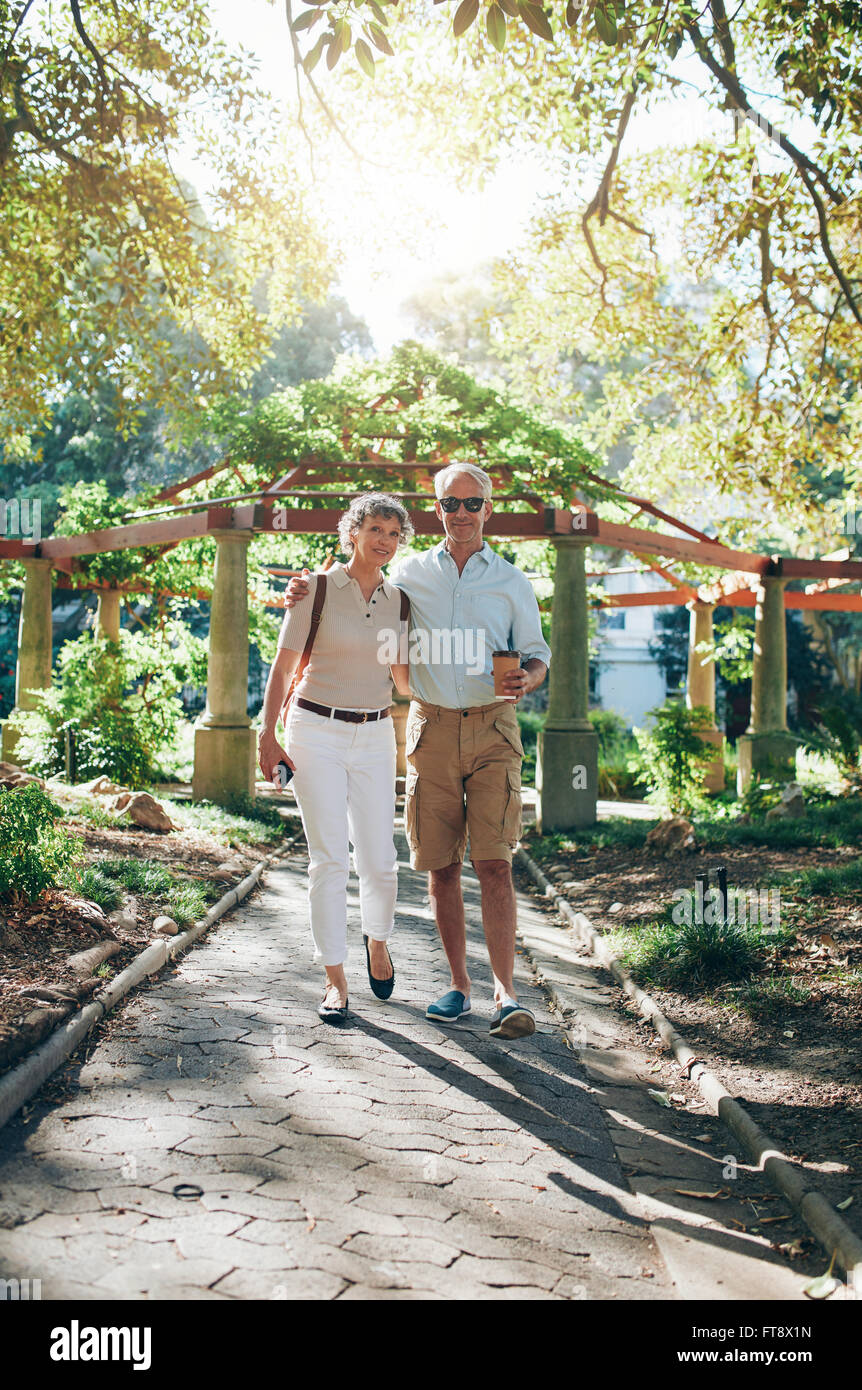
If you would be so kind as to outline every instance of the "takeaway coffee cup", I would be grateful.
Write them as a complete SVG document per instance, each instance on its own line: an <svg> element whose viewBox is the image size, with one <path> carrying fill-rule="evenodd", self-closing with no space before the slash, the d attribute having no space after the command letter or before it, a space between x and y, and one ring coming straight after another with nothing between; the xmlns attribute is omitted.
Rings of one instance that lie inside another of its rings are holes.
<svg viewBox="0 0 862 1390"><path fill-rule="evenodd" d="M502 650L492 652L492 657L495 695L501 698L515 700L516 696L504 693L502 685L503 679L508 672L519 669L521 664L521 653L517 651Z"/></svg>

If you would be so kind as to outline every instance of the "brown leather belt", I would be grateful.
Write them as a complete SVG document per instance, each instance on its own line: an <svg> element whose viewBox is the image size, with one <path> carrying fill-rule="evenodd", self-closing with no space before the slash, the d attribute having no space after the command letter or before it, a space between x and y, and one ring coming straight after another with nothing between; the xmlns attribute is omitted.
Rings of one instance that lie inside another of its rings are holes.
<svg viewBox="0 0 862 1390"><path fill-rule="evenodd" d="M324 717L355 723L360 723L376 721L389 716L390 712L389 708L380 711L366 712L332 709L328 707L297 697L295 702L298 707L315 713Z"/></svg>

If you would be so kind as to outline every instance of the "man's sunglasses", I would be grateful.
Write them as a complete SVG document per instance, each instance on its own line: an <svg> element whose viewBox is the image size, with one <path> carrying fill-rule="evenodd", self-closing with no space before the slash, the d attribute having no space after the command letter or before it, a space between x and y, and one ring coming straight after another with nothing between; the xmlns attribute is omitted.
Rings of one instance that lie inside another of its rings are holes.
<svg viewBox="0 0 862 1390"><path fill-rule="evenodd" d="M439 499L441 507L448 514L453 514L457 512L462 504L468 512L477 513L483 508L486 499L480 496L476 497L460 498L448 496Z"/></svg>

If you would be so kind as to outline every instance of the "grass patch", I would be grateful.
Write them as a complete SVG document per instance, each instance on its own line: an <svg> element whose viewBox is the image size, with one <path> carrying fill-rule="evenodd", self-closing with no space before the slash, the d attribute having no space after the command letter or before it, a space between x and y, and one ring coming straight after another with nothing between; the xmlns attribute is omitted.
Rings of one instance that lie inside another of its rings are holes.
<svg viewBox="0 0 862 1390"><path fill-rule="evenodd" d="M173 874L158 862L130 857L119 859L108 859L101 862L100 868L105 875L120 884L130 892L162 897L171 891L176 881Z"/></svg>
<svg viewBox="0 0 862 1390"><path fill-rule="evenodd" d="M211 896L203 885L195 883L175 883L166 897L166 914L173 918L179 927L187 926L203 917L207 910ZM218 892L219 897L226 885L220 885Z"/></svg>
<svg viewBox="0 0 862 1390"><path fill-rule="evenodd" d="M796 984L788 976L774 976L764 980L754 980L728 991L729 1000L752 1018L767 1019L782 1015L790 1008L803 1007L809 1001L811 990L809 986Z"/></svg>
<svg viewBox="0 0 862 1390"><path fill-rule="evenodd" d="M788 876L788 880L796 888L806 893L821 896L843 895L855 892L862 892L862 856L844 865L820 868L811 868Z"/></svg>
<svg viewBox="0 0 862 1390"><path fill-rule="evenodd" d="M66 886L79 896L95 904L105 912L109 912L119 907L122 902L122 893L119 885L115 879L107 874L102 867L91 866L79 871L70 873L66 880Z"/></svg>
<svg viewBox="0 0 862 1390"><path fill-rule="evenodd" d="M716 803L717 816L701 813L694 820L698 840L708 848L731 847L737 845L758 845L767 848L838 848L862 844L862 797L837 797L825 796L809 800L808 815L798 820L756 821L745 825L727 816L728 804Z"/></svg>
<svg viewBox="0 0 862 1390"><path fill-rule="evenodd" d="M229 809L207 801L193 803L173 801L167 798L161 798L172 820L181 827L200 831L210 834L222 843L237 849L245 844L277 844L285 837L288 827L276 808L270 805L258 804L251 798L242 798L233 803L240 811Z"/></svg>
<svg viewBox="0 0 862 1390"><path fill-rule="evenodd" d="M102 828L117 825L117 819L116 814L94 800L82 799L72 803L66 810L66 815L72 818L85 821L97 828Z"/></svg>
<svg viewBox="0 0 862 1390"><path fill-rule="evenodd" d="M723 982L731 982L751 976L760 965L767 951L773 952L781 937L760 927L721 926L707 923L674 923L669 917L656 919L646 924L605 933L611 947L638 983L684 989L701 988Z"/></svg>
<svg viewBox="0 0 862 1390"><path fill-rule="evenodd" d="M559 832L539 837L532 828L525 831L522 840L531 857L539 864L560 856L565 856L596 849L617 847L641 847L645 845L647 835L655 822L614 817L576 831Z"/></svg>

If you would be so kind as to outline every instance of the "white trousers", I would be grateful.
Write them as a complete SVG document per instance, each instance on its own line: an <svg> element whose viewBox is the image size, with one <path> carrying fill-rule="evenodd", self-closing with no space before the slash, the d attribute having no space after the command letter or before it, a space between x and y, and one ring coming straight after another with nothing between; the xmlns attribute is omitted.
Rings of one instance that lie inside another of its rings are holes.
<svg viewBox="0 0 862 1390"><path fill-rule="evenodd" d="M393 928L397 889L397 857L393 837L395 806L395 732L391 716L374 722L355 723L327 718L299 708L292 702L286 729L286 750L297 768L291 783L299 805L309 853L309 907L315 960L330 966L341 964L347 957L347 885L349 873L349 844L353 845L355 869L358 877L362 931L374 940L387 941Z"/></svg>

